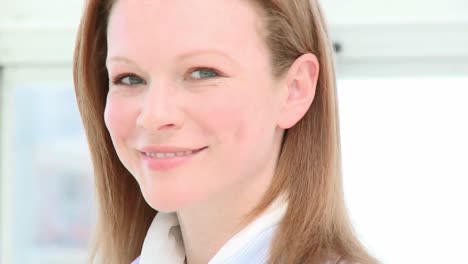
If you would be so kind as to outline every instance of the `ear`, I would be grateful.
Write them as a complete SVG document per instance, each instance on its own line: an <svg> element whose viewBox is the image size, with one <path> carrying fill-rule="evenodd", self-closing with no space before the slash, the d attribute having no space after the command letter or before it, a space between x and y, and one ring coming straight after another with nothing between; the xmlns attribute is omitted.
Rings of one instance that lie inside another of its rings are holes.
<svg viewBox="0 0 468 264"><path fill-rule="evenodd" d="M317 57L311 53L307 53L297 58L288 71L283 87L280 88L285 90L282 100L283 107L282 107L278 122L278 126L281 128L286 129L293 127L298 122L299 122L309 109L314 99L319 75L319 63Z"/></svg>

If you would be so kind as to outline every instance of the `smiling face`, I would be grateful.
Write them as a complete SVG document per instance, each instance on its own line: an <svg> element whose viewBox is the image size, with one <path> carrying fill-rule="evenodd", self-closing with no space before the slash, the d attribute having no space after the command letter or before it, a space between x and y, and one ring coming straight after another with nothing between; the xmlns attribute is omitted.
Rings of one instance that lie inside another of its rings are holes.
<svg viewBox="0 0 468 264"><path fill-rule="evenodd" d="M266 44L259 35L260 18L253 7L245 1L221 0L196 0L150 1L120 0L113 6L108 26L108 42L107 67L109 75L109 90L105 112L105 122L120 160L136 179L147 202L154 208L161 211L174 211L208 199L220 199L229 193L247 194L261 191L272 177L283 131L277 126L282 94L271 74L270 57Z"/></svg>

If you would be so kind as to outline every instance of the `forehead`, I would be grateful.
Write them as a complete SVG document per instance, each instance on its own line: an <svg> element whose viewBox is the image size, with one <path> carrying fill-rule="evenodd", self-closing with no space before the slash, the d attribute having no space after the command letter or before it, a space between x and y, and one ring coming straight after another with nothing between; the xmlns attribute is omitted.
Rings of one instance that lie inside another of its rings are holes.
<svg viewBox="0 0 468 264"><path fill-rule="evenodd" d="M120 55L144 58L153 57L160 60L181 54L191 50L213 50L220 51L240 59L258 55L259 51L265 50L265 46L259 34L261 27L260 18L256 11L251 4L243 0L118 0L112 9L109 20L108 29L108 55Z"/></svg>

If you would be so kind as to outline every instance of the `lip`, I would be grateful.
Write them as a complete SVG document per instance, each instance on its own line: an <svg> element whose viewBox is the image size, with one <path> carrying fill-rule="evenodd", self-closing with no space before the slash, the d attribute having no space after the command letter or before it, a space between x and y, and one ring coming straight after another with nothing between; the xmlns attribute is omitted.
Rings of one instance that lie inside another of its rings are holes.
<svg viewBox="0 0 468 264"><path fill-rule="evenodd" d="M187 148L171 146L147 146L140 149L140 152L147 153L156 153L154 152L163 153L179 152L183 151L194 151L199 150L204 148L206 147L198 148Z"/></svg>
<svg viewBox="0 0 468 264"><path fill-rule="evenodd" d="M202 152L209 147L195 148L186 148L167 146L160 146L156 147L152 146L148 146L150 147L145 147L139 150L144 164L152 171L166 171L178 167L182 165L196 156L197 156ZM164 153L181 152L184 151L195 151L192 154L184 156L178 156L161 158L157 158L146 155L145 153Z"/></svg>

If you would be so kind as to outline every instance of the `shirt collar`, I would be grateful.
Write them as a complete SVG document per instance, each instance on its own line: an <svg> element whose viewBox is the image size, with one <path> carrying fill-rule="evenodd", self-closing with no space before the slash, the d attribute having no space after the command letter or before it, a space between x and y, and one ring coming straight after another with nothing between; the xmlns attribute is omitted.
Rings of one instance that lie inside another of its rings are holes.
<svg viewBox="0 0 468 264"><path fill-rule="evenodd" d="M140 258L139 264L150 264L154 263L169 264L181 264L185 263L185 252L179 223L176 212L170 213L158 212L151 224L144 241ZM209 264L225 263L225 261L234 255L239 254L246 245L264 231L279 224L287 209L287 202L283 194L274 201L271 206L267 209L256 219L227 241L214 257L210 260Z"/></svg>

